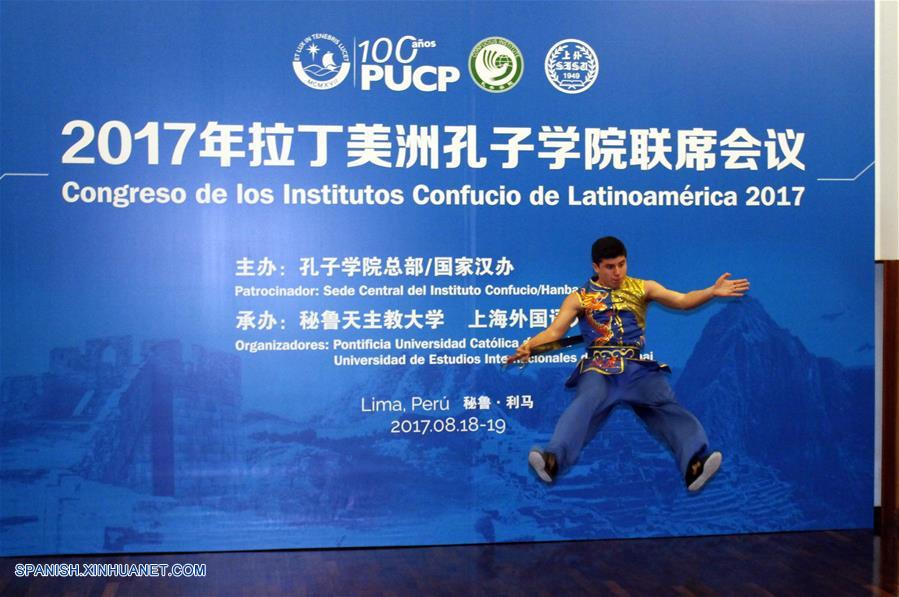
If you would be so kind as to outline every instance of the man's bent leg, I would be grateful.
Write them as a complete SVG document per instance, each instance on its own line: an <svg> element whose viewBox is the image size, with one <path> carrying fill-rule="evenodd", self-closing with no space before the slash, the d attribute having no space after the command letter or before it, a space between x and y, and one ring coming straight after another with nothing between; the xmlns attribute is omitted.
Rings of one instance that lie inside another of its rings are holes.
<svg viewBox="0 0 899 597"><path fill-rule="evenodd" d="M695 456L704 456L708 448L707 436L699 420L676 401L673 391L668 383L666 374L659 372L653 372L641 379L628 397L628 401L638 416L643 420L653 433L661 437L668 445L674 454L682 475L686 474L691 459Z"/></svg>
<svg viewBox="0 0 899 597"><path fill-rule="evenodd" d="M575 397L558 420L552 438L545 448L545 451L555 454L560 472L566 470L576 461L584 444L594 431L608 416L614 404L609 398L611 381L603 375L591 372L582 375L578 381Z"/></svg>

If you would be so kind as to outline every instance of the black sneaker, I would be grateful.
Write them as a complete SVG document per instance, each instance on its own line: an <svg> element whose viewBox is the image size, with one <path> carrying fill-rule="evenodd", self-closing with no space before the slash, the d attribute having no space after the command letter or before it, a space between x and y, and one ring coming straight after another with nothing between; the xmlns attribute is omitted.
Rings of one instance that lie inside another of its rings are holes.
<svg viewBox="0 0 899 597"><path fill-rule="evenodd" d="M702 458L695 456L690 460L685 478L688 491L693 492L699 491L718 470L722 461L722 453L715 451Z"/></svg>
<svg viewBox="0 0 899 597"><path fill-rule="evenodd" d="M555 454L548 452L543 452L535 448L530 451L528 458L529 465L533 468L539 478L546 483L552 483L558 471L558 466Z"/></svg>

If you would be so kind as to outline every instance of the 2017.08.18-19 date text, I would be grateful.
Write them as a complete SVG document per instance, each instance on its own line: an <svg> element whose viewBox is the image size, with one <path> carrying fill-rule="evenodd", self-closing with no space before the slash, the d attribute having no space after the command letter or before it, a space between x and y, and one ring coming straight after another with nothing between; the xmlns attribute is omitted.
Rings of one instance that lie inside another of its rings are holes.
<svg viewBox="0 0 899 597"><path fill-rule="evenodd" d="M425 435L431 433L463 433L484 432L502 434L506 432L506 421L502 419L487 419L483 420L473 416L466 418L457 418L453 417L392 420L390 424L390 434L414 434Z"/></svg>

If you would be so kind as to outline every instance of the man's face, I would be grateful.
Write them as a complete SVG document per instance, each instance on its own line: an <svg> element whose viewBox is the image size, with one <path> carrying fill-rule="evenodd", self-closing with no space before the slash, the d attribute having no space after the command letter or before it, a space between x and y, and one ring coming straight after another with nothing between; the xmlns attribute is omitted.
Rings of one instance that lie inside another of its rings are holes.
<svg viewBox="0 0 899 597"><path fill-rule="evenodd" d="M597 276L597 280L599 284L608 288L619 289L623 281L627 274L627 260L625 256L615 257L616 258L603 259L599 264L593 263L593 268Z"/></svg>

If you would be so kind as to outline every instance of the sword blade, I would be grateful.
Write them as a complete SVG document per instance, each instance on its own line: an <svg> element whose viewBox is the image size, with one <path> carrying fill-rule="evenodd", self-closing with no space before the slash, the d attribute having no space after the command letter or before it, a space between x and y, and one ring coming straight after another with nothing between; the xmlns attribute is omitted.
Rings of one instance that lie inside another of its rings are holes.
<svg viewBox="0 0 899 597"><path fill-rule="evenodd" d="M540 354L557 350L578 344L583 342L584 340L583 336L580 335L576 336L566 337L556 341L545 343L531 347L531 355Z"/></svg>

